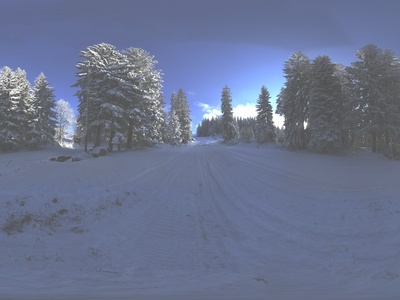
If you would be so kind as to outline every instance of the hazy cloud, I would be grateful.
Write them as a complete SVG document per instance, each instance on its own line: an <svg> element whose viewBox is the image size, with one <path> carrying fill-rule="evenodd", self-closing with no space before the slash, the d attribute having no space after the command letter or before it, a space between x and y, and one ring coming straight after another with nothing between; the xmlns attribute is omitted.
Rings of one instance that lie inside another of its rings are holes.
<svg viewBox="0 0 400 300"><path fill-rule="evenodd" d="M221 115L221 112L219 108L218 107L214 107L206 103L198 102L197 101L196 105L199 106L204 114L203 115L203 119L210 119L215 118Z"/></svg>
<svg viewBox="0 0 400 300"><path fill-rule="evenodd" d="M280 128L284 125L284 117L274 113L273 116L274 125Z"/></svg>
<svg viewBox="0 0 400 300"><path fill-rule="evenodd" d="M256 116L257 114L255 105L250 103L245 103L247 104L240 104L235 107L233 107L233 113L234 117L243 118L257 117Z"/></svg>

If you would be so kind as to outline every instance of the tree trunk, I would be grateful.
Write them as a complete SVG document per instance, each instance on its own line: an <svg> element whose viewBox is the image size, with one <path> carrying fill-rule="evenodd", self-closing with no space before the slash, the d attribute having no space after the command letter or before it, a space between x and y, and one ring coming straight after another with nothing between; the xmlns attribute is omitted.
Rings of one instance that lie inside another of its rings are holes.
<svg viewBox="0 0 400 300"><path fill-rule="evenodd" d="M372 152L376 153L377 151L377 136L375 132L373 132L371 138L372 136Z"/></svg>
<svg viewBox="0 0 400 300"><path fill-rule="evenodd" d="M101 138L100 140L101 133L101 129L99 125L97 126L96 127L96 131L95 142L94 146L97 147L101 146L100 145Z"/></svg>
<svg viewBox="0 0 400 300"><path fill-rule="evenodd" d="M113 139L116 133L115 130L111 130L110 134L109 139L108 147L110 152L113 151Z"/></svg>
<svg viewBox="0 0 400 300"><path fill-rule="evenodd" d="M133 129L133 123L131 119L129 122L128 130L127 131L127 135L126 148L128 149L132 149L132 145Z"/></svg>
<svg viewBox="0 0 400 300"><path fill-rule="evenodd" d="M385 135L385 139L386 149L390 148L389 147L390 142L390 138L388 130L386 129Z"/></svg>

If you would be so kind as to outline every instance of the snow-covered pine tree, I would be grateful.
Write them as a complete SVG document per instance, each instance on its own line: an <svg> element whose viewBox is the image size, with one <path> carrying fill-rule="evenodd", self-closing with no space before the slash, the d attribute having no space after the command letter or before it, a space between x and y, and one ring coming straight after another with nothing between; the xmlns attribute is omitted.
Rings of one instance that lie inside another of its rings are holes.
<svg viewBox="0 0 400 300"><path fill-rule="evenodd" d="M132 146L132 143L147 144L154 140L163 141L166 133L165 127L166 121L166 113L164 107L164 100L162 90L162 72L156 68L157 61L147 52L140 48L129 48L122 52L126 60L127 76L126 80L128 84L125 91L129 100L127 112L128 116L129 124L127 136L127 144L128 148Z"/></svg>
<svg viewBox="0 0 400 300"><path fill-rule="evenodd" d="M222 121L223 135L223 139L225 143L227 143L231 142L237 138L238 136L238 131L233 117L232 100L230 88L226 85L225 85L222 91L221 102Z"/></svg>
<svg viewBox="0 0 400 300"><path fill-rule="evenodd" d="M259 144L263 144L275 141L276 137L275 133L275 129L273 119L273 113L272 106L270 102L270 96L269 92L265 86L262 86L260 95L257 101L256 108L257 113L256 122L256 139Z"/></svg>
<svg viewBox="0 0 400 300"><path fill-rule="evenodd" d="M380 106L382 110L384 110L385 117L381 131L382 134L377 141L380 143L379 150L386 155L391 157L400 158L400 83L400 65L399 56L390 50L384 49L383 51L384 63L386 67L384 68L385 72L381 79L383 97L385 100Z"/></svg>
<svg viewBox="0 0 400 300"><path fill-rule="evenodd" d="M31 114L33 117L32 128L30 140L30 143L34 146L41 144L41 145L51 143L54 141L57 112L55 110L55 101L54 90L52 87L51 88L45 76L42 72L35 80L34 86L32 90L32 110Z"/></svg>
<svg viewBox="0 0 400 300"><path fill-rule="evenodd" d="M176 92L173 92L171 97L170 106L170 110L168 116L168 132L167 141L171 144L181 144L182 142L182 132L178 115L177 111L179 106Z"/></svg>
<svg viewBox="0 0 400 300"><path fill-rule="evenodd" d="M73 126L75 125L76 121L75 115L70 103L62 99L61 99L56 102L55 110L56 112L56 125L55 132L56 132L55 136L56 140L60 145L64 146L64 140L72 138L73 130Z"/></svg>
<svg viewBox="0 0 400 300"><path fill-rule="evenodd" d="M126 133L127 121L126 110L128 106L128 100L124 91L127 85L126 80L126 70L124 57L117 50L113 45L102 43L93 46L89 46L86 51L81 52L81 55L85 60L77 64L78 72L78 81L74 86L81 88L77 93L79 100L78 111L79 113L78 122L81 128L93 137L95 146L99 146L101 142L101 137L106 136L110 146L113 138L116 132ZM85 151L87 146L85 141Z"/></svg>
<svg viewBox="0 0 400 300"><path fill-rule="evenodd" d="M290 150L303 149L307 143L307 137L305 129L305 124L307 121L307 106L309 101L310 85L311 85L310 76L311 63L308 57L300 52L298 52L291 55L291 57L285 62L284 69L284 76L286 79L285 85L278 96L277 105L277 113L285 117L284 125L285 129L285 144Z"/></svg>
<svg viewBox="0 0 400 300"><path fill-rule="evenodd" d="M0 130L0 141L3 150L16 150L22 146L24 146L29 138L31 130L31 102L30 85L26 77L26 72L18 67L14 72L9 67L4 67L0 75L1 79L1 100L0 109L4 115L4 119L1 119Z"/></svg>
<svg viewBox="0 0 400 300"><path fill-rule="evenodd" d="M328 56L319 56L312 62L312 84L308 108L308 130L309 138L308 147L311 151L327 153L335 153L339 151L342 146L342 133L341 129L342 123L342 98L341 87L339 79L335 76L335 66Z"/></svg>
<svg viewBox="0 0 400 300"><path fill-rule="evenodd" d="M344 148L354 146L355 137L354 134L355 128L352 127L356 124L350 118L346 118L346 114L352 110L351 105L351 95L352 95L351 91L350 78L348 74L344 65L336 63L335 66L335 71L334 76L339 80L341 88L342 102L342 110L341 114L342 118L342 124L341 128L342 136L342 144Z"/></svg>
<svg viewBox="0 0 400 300"><path fill-rule="evenodd" d="M178 145L182 143L182 132L180 127L180 123L177 115L175 111L176 110L171 109L169 116L168 125L168 132L167 130L168 137L167 139L170 144L174 145Z"/></svg>
<svg viewBox="0 0 400 300"><path fill-rule="evenodd" d="M185 93L181 87L177 92L175 100L171 102L171 110L175 110L175 112L178 118L181 131L181 138L183 145L189 142L193 139L192 134L191 125L190 110L188 101Z"/></svg>
<svg viewBox="0 0 400 300"><path fill-rule="evenodd" d="M354 62L346 69L350 76L352 93L351 104L351 111L346 114L347 120L353 120L353 128L355 128L355 134L361 142L369 146L373 152L388 152L390 148L396 148L399 142L400 126L400 68L398 56L391 51L381 49L374 45L370 44L365 46L358 51L356 55L359 61Z"/></svg>
<svg viewBox="0 0 400 300"><path fill-rule="evenodd" d="M11 98L17 103L17 109L14 113L13 116L15 119L16 124L18 124L19 129L22 140L22 146L31 146L31 134L35 124L36 120L34 113L34 107L32 104L33 101L31 93L31 87L29 82L26 76L26 72L20 68L17 68L14 73L16 81L16 85L14 89L11 94Z"/></svg>
<svg viewBox="0 0 400 300"><path fill-rule="evenodd" d="M78 134L94 140L95 146L100 144L102 137L106 136L110 147L115 134L123 135L127 143L127 148L131 147L133 142L137 143L146 144L155 140L162 140L165 129L165 119L164 102L162 94L162 86L161 71L154 69L157 62L144 49L130 48L120 53L113 45L103 43L88 47L86 51L80 53L84 60L77 64L78 72L77 71L78 81L74 86L80 88L76 94L79 99L78 111L79 113L77 127ZM85 150L87 147L85 142Z"/></svg>
<svg viewBox="0 0 400 300"><path fill-rule="evenodd" d="M240 140L246 143L250 143L250 142L254 141L254 137L255 137L253 128L251 127L253 126L246 126L248 125L239 128L239 132Z"/></svg>
<svg viewBox="0 0 400 300"><path fill-rule="evenodd" d="M77 82L72 86L78 88L78 92L74 95L78 97L78 102L77 132L76 136L83 139L84 145L84 151L88 152L88 143L93 141L97 137L97 143L100 143L100 132L97 130L96 121L101 101L98 97L95 86L97 71L95 65L96 56L92 55L88 46L88 51L82 51L79 56L85 59L77 64L76 67L78 70L76 75L78 78Z"/></svg>
<svg viewBox="0 0 400 300"><path fill-rule="evenodd" d="M17 85L15 75L13 71L9 67L5 66L2 69L0 73L0 146L2 151L9 151L18 149L22 142L22 138L21 133L19 127L19 122L15 118L14 114L17 110L18 103L12 97L12 96Z"/></svg>

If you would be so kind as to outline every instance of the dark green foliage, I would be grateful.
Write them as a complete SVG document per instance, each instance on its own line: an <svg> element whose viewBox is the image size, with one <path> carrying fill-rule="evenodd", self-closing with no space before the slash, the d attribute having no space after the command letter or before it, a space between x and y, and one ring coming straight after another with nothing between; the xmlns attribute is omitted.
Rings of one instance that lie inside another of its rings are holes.
<svg viewBox="0 0 400 300"><path fill-rule="evenodd" d="M263 144L271 142L274 142L276 138L274 125L273 118L273 112L272 107L270 101L270 95L266 87L263 86L257 102L256 108L257 112L256 139L259 144Z"/></svg>
<svg viewBox="0 0 400 300"><path fill-rule="evenodd" d="M222 124L222 131L223 139L225 143L229 143L236 139L238 136L238 131L235 124L233 116L232 101L231 94L230 90L228 86L225 86L222 91L221 102L221 106L222 118L221 116Z"/></svg>
<svg viewBox="0 0 400 300"><path fill-rule="evenodd" d="M342 93L339 79L334 75L336 69L334 64L332 64L328 56L319 56L313 61L312 68L312 84L308 108L308 124L307 128L309 136L308 148L313 151L317 152L332 153L337 153L342 147L342 103Z"/></svg>
<svg viewBox="0 0 400 300"><path fill-rule="evenodd" d="M285 146L293 150L306 148L305 147L308 142L305 127L307 120L307 108L309 100L311 84L310 76L311 64L309 58L300 52L298 52L293 54L285 63L284 68L284 76L286 79L285 85L278 97L277 104L277 113L285 117L284 125L285 127Z"/></svg>
<svg viewBox="0 0 400 300"><path fill-rule="evenodd" d="M351 96L346 114L346 121L350 126L352 130L353 144L367 146L371 148L373 152L379 152L384 153L390 156L397 155L399 145L400 129L400 66L398 56L389 50L381 49L374 45L367 45L357 52L356 56L359 60L353 63L346 69L348 73Z"/></svg>
<svg viewBox="0 0 400 300"><path fill-rule="evenodd" d="M169 139L171 143L176 144L182 143L185 144L189 142L193 139L192 134L191 125L190 110L188 101L185 93L181 87L178 92L173 94L171 98L171 108L170 112L168 128L169 132Z"/></svg>
<svg viewBox="0 0 400 300"><path fill-rule="evenodd" d="M107 140L111 149L113 137L117 134L123 136L128 148L135 144L148 145L155 141L162 141L164 137L162 136L165 123L164 103L161 90L162 86L161 72L155 69L156 61L144 49L131 48L121 52L112 45L103 43L88 47L81 55L84 60L77 64L77 71L78 81L74 86L79 89L76 94L79 100L77 124L78 136L85 140L85 148L87 152L87 142L92 141L95 146L99 146L102 140Z"/></svg>

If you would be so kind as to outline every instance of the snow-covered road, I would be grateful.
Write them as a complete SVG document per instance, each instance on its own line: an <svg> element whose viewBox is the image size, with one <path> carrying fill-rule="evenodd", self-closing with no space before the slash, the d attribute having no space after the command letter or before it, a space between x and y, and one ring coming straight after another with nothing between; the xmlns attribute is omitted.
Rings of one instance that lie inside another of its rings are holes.
<svg viewBox="0 0 400 300"><path fill-rule="evenodd" d="M25 299L181 299L396 299L400 296L400 187L398 183L400 164L375 155L363 153L347 157L336 157L283 151L274 146L258 148L254 146L227 146L207 140L187 147L153 149L111 154L102 158L62 163L47 161L51 153L41 152L6 154L0 156L0 225L3 229L0 233L0 298Z"/></svg>

